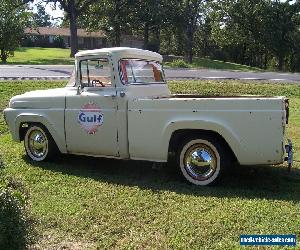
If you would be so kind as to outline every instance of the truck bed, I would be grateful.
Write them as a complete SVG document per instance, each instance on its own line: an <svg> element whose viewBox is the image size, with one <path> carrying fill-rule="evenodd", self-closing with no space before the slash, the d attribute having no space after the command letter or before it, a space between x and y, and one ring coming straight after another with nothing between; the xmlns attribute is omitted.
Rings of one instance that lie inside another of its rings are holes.
<svg viewBox="0 0 300 250"><path fill-rule="evenodd" d="M261 164L278 164L283 162L284 146L283 138L285 125L285 120L284 97L246 96L213 96L185 95L173 95L169 96L154 98L140 98L129 100L128 105L128 127L129 149L131 158L161 161L167 161L167 152L164 150L169 146L164 144L169 141L174 131L184 129L200 129L206 131L210 130L216 132L224 138L235 154L240 164L246 165Z"/></svg>

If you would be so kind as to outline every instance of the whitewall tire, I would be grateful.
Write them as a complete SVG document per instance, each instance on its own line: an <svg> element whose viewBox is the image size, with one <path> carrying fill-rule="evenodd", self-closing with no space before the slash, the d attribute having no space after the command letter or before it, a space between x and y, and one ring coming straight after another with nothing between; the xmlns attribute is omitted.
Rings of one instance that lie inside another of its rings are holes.
<svg viewBox="0 0 300 250"><path fill-rule="evenodd" d="M27 156L34 161L44 161L52 159L57 152L57 147L53 139L48 131L44 126L37 124L32 124L27 130L25 134L24 141L24 145Z"/></svg>
<svg viewBox="0 0 300 250"><path fill-rule="evenodd" d="M218 182L223 173L224 168L227 162L226 157L224 145L217 140L208 136L202 136L201 138L197 138L193 137L186 139L182 145L179 149L177 156L177 161L182 174L185 179L189 182L196 185L203 186L212 185Z"/></svg>

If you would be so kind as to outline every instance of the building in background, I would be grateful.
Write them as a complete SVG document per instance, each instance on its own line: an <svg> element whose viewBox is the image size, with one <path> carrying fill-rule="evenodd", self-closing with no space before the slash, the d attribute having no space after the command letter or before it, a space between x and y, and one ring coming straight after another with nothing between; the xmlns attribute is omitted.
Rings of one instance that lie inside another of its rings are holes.
<svg viewBox="0 0 300 250"><path fill-rule="evenodd" d="M70 47L70 32L69 28L47 27L39 27L35 28L25 28L25 37L22 43L22 46L33 47L56 47L65 48ZM78 43L79 49L95 49L107 47L111 47L113 45L108 41L107 37L103 31L93 32L88 32L83 29L77 29L78 39ZM143 40L133 36L127 35L123 35L121 38L121 46L127 47L142 48L143 46Z"/></svg>

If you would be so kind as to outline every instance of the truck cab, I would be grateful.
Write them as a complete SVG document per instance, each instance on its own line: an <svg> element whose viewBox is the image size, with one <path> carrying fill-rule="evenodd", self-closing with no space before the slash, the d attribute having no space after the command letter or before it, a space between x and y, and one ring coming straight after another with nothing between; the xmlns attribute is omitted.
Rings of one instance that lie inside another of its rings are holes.
<svg viewBox="0 0 300 250"><path fill-rule="evenodd" d="M71 153L75 153L116 157L129 158L127 119L128 99L140 97L147 97L169 95L170 93L167 87L161 64L163 58L159 54L142 50L126 48L105 49L80 52L76 55L76 64L74 90L69 92L66 97L65 124L68 128L66 131L66 137L67 151ZM90 134L88 141L86 138L87 134ZM78 139L82 142L78 145Z"/></svg>

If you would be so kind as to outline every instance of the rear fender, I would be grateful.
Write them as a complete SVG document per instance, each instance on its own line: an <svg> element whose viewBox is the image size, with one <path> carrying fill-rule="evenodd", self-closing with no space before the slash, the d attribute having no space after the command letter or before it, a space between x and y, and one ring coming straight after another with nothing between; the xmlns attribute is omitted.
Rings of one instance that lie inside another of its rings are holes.
<svg viewBox="0 0 300 250"><path fill-rule="evenodd" d="M164 138L162 142L166 144L162 148L168 150L163 154L167 155L168 153L169 143L171 139L173 133L179 130L202 130L211 131L216 133L222 136L238 159L240 148L239 138L237 134L234 133L230 127L226 126L226 124L221 124L216 121L210 120L194 120L190 119L192 120L174 120L168 123L165 129Z"/></svg>

